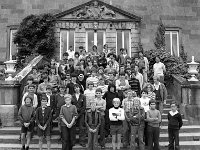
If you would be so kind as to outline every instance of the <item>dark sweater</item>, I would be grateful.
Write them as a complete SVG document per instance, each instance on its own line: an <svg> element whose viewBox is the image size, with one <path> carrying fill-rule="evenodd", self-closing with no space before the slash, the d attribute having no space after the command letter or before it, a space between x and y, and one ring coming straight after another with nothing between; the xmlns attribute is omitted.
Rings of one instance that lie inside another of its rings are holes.
<svg viewBox="0 0 200 150"><path fill-rule="evenodd" d="M27 123L32 123L34 121L35 117L34 108L32 106L28 106L25 104L26 105L22 105L19 110L18 115L19 119L22 124Z"/></svg>
<svg viewBox="0 0 200 150"><path fill-rule="evenodd" d="M132 78L128 80L129 82L130 87L131 85L131 90L135 91L139 97L141 95L140 92L141 94L140 84L139 80L135 78Z"/></svg>
<svg viewBox="0 0 200 150"><path fill-rule="evenodd" d="M178 113L172 116L169 111L168 116L168 128L173 129L180 129L181 128L183 124L181 115L182 114Z"/></svg>
<svg viewBox="0 0 200 150"><path fill-rule="evenodd" d="M40 108L37 108L36 113L36 121L37 125L45 126L43 125L47 124L45 125L51 125L48 123L50 123L52 116L51 112L51 108L50 107L46 107L44 110L44 112L42 112L42 107L38 107Z"/></svg>
<svg viewBox="0 0 200 150"><path fill-rule="evenodd" d="M113 102L112 102L114 98L118 98L118 93L116 92L112 93L114 92L111 92L107 91L103 96L102 98L106 100L106 109L109 109L113 107Z"/></svg>

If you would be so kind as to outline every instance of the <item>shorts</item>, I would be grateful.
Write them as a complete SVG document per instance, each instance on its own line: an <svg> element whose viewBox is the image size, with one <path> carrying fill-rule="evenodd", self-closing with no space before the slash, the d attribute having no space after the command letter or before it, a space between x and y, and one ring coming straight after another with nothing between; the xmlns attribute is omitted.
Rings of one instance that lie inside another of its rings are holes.
<svg viewBox="0 0 200 150"><path fill-rule="evenodd" d="M34 128L34 123L32 123L27 127L26 128L23 124L21 128L21 133L23 133L32 132Z"/></svg>
<svg viewBox="0 0 200 150"><path fill-rule="evenodd" d="M44 136L50 136L50 125L48 125L45 130L43 130L38 127L37 132L37 134L39 137Z"/></svg>
<svg viewBox="0 0 200 150"><path fill-rule="evenodd" d="M111 135L122 134L123 133L123 129L122 125L111 125L110 128L110 133Z"/></svg>

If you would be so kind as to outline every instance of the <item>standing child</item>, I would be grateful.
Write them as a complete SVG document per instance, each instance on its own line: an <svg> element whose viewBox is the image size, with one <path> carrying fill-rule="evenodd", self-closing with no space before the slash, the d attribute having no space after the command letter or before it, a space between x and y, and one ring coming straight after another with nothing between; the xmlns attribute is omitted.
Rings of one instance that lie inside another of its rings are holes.
<svg viewBox="0 0 200 150"><path fill-rule="evenodd" d="M97 106L96 105L96 109L100 111L101 117L100 133L99 143L100 143L101 148L105 148L105 118L104 118L105 116L106 102L102 97L102 89L98 88L98 90L97 88L95 92L96 96L96 97L94 101L95 101Z"/></svg>
<svg viewBox="0 0 200 150"><path fill-rule="evenodd" d="M128 120L130 120L131 130L131 149L135 150L136 146L136 141L135 143L136 136L138 133L139 146L139 150L143 150L145 149L144 146L143 138L144 134L144 124L145 112L143 107L141 107L140 102L140 98L136 97L133 100L133 106L128 116Z"/></svg>
<svg viewBox="0 0 200 150"><path fill-rule="evenodd" d="M28 150L29 148L31 138L31 134L33 130L34 126L34 120L35 116L34 109L32 105L32 97L28 96L26 98L25 96L24 102L25 100L25 104L20 107L18 114L19 119L22 125L21 130L21 138L22 150ZM27 137L27 146L25 149L25 138ZM26 137L25 136L26 134Z"/></svg>
<svg viewBox="0 0 200 150"><path fill-rule="evenodd" d="M112 138L112 144L113 150L117 149L116 148L116 146L118 150L120 149L121 141L121 135L123 131L122 123L123 124L122 120L126 119L125 118L124 114L124 110L121 108L120 107L120 103L121 103L119 98L115 98L114 97L113 102L114 107L109 109L109 117L111 126L110 127ZM117 137L117 147L116 144L116 135Z"/></svg>
<svg viewBox="0 0 200 150"><path fill-rule="evenodd" d="M36 121L38 128L39 144L39 146L40 150L42 150L43 141L43 137L46 137L47 142L47 146L48 150L50 150L50 144L51 146L50 139L50 124L52 115L51 112L51 108L49 107L47 107L48 99L46 96L42 96L41 103L41 107L37 108L36 113Z"/></svg>
<svg viewBox="0 0 200 150"><path fill-rule="evenodd" d="M154 100L150 100L149 102L150 108L151 109L147 111L147 116L148 126L147 130L148 134L148 150L159 150L159 140L160 128L161 116L160 111L156 109L156 101Z"/></svg>
<svg viewBox="0 0 200 150"><path fill-rule="evenodd" d="M171 111L169 111L168 116L168 127L169 143L169 150L179 150L179 131L183 124L181 115L177 110L177 106L176 102L173 101L171 104ZM174 144L175 141L175 146Z"/></svg>
<svg viewBox="0 0 200 150"><path fill-rule="evenodd" d="M76 106L71 104L71 102L72 96L69 94L64 95L65 101L66 104L62 106L60 111L61 125L62 144L62 150L72 150L73 144L73 139L75 132L75 128L74 124L78 114L77 115L77 111Z"/></svg>
<svg viewBox="0 0 200 150"><path fill-rule="evenodd" d="M94 102L90 102L90 107L91 109L87 111L86 112L85 119L85 123L88 130L88 148L86 149L91 150L97 150L98 148L98 133L101 122L101 116L100 112L96 110L96 102L92 101Z"/></svg>

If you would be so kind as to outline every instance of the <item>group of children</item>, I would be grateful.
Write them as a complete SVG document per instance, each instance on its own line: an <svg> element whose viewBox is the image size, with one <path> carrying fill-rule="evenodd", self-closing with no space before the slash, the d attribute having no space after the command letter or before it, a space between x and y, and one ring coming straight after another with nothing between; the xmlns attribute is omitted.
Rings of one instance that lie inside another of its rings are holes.
<svg viewBox="0 0 200 150"><path fill-rule="evenodd" d="M121 148L121 142L123 143L123 147L135 149L138 144L140 150L144 150L146 144L149 150L155 150L159 149L159 136L161 120L161 112L156 109L158 104L157 99L162 97L162 95L156 96L150 83L147 83L146 73L147 65L142 53L139 54L140 58L133 62L131 58L127 56L127 50L122 49L122 53L116 62L116 55L112 52L108 54L108 52L101 55L87 56L84 53L80 55L76 52L74 58L68 58L70 54L64 53L62 62L58 65L53 58L49 65L44 65L44 67L39 69L39 74L37 68L33 67L33 73L28 77L27 81L28 85L24 87L23 96L18 115L22 125L21 130L21 136L22 150L28 150L34 128L37 127L37 134L39 138L39 147L41 150L44 136L47 141L47 148L51 149L51 138L53 125L52 121L57 119L63 150L71 150L76 143L76 127L78 127L79 133L79 143L82 147L86 147L86 130L88 135L87 150L95 150L99 148L105 149L106 137L112 136L112 148L115 150ZM179 148L178 132L182 124L181 116L178 112L176 103L171 103L172 110L168 113L169 127L169 149L173 150L175 140L175 147ZM156 91L160 92L160 82ZM25 148L25 140L27 137L27 142ZM105 57L108 56L108 63ZM81 58L79 61L79 55Z"/></svg>

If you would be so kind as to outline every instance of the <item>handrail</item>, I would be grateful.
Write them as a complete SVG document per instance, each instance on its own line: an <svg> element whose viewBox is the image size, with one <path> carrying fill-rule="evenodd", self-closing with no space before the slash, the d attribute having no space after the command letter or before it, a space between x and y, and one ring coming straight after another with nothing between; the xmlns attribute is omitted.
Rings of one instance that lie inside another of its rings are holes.
<svg viewBox="0 0 200 150"><path fill-rule="evenodd" d="M30 73L32 69L32 67L36 66L38 62L39 64L40 60L44 57L41 55L40 55L36 57L31 61L30 61L28 65L19 72L14 78L14 80L16 80L20 82L22 80L24 80L22 79L26 77L26 74L27 76L29 72Z"/></svg>

